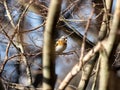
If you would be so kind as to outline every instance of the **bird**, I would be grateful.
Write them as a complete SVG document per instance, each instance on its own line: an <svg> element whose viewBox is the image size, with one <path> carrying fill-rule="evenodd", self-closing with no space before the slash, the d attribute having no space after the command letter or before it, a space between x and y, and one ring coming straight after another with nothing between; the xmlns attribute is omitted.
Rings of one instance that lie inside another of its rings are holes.
<svg viewBox="0 0 120 90"><path fill-rule="evenodd" d="M66 49L67 45L67 37L63 36L62 37L58 39L55 45L55 52L57 53L61 53Z"/></svg>

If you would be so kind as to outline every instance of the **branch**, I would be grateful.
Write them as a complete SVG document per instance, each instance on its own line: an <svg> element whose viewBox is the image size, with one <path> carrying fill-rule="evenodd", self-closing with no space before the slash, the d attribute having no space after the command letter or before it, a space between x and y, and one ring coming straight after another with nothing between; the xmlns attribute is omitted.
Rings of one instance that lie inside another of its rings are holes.
<svg viewBox="0 0 120 90"><path fill-rule="evenodd" d="M98 59L99 55L97 52L88 63L84 66L81 79L79 85L78 89L81 90L85 90L87 86L92 72L95 64Z"/></svg>
<svg viewBox="0 0 120 90"><path fill-rule="evenodd" d="M23 40L23 34L20 33L20 30L22 30L21 27L22 21L28 9L33 2L35 0L30 0L28 4L26 6L24 10L20 16L18 22L16 26L16 29L15 29L17 33L16 36L16 38L17 42L14 42L16 46L20 49L20 52L19 53L21 54L20 58L23 62L23 63L25 66L26 71L27 75L27 80L28 78L27 83L28 85L32 85L32 79L29 63L28 65L28 61L25 55L24 54Z"/></svg>
<svg viewBox="0 0 120 90"><path fill-rule="evenodd" d="M56 25L59 18L60 11L61 7L61 4L62 0L52 0L50 4L50 6L47 19L45 29L44 35L44 39L43 54L43 90L52 90L54 89L55 79L55 70L54 59L54 55L55 47L53 46L55 46L54 42L55 44L54 39L54 34Z"/></svg>
<svg viewBox="0 0 120 90"><path fill-rule="evenodd" d="M0 90L5 90L3 83L0 77Z"/></svg>
<svg viewBox="0 0 120 90"><path fill-rule="evenodd" d="M101 27L99 33L99 40L103 40L106 36L109 28L109 24L110 20L109 13L111 13L111 9L113 0L109 1L107 0L103 0L104 8L104 13L102 22Z"/></svg>
<svg viewBox="0 0 120 90"><path fill-rule="evenodd" d="M82 67L83 66L97 53L101 48L101 43L98 43L95 47L90 50L84 57L83 59L83 63L78 63L80 64L77 63L67 75L61 83L58 89L63 90L74 76L79 72Z"/></svg>
<svg viewBox="0 0 120 90"><path fill-rule="evenodd" d="M9 10L6 0L4 0L3 4L4 2L4 6L6 10L7 15L13 28L15 29L15 26L14 21Z"/></svg>
<svg viewBox="0 0 120 90"><path fill-rule="evenodd" d="M111 70L110 66L109 68L110 64L109 66L110 63L108 62L112 62L108 59L111 57L112 50L114 50L114 47L118 45L119 42L117 42L117 45L115 45L116 41L120 36L120 35L116 33L120 32L120 27L119 29L120 21L120 7L119 3L120 5L120 0L117 0L116 3L115 14L114 12L113 20L110 33L109 34L108 38L103 44L104 48L101 54L102 55L101 60L102 65L101 63L100 75L100 79L99 90L107 90L108 88L109 79L112 75L109 70ZM114 88L113 86L112 88Z"/></svg>

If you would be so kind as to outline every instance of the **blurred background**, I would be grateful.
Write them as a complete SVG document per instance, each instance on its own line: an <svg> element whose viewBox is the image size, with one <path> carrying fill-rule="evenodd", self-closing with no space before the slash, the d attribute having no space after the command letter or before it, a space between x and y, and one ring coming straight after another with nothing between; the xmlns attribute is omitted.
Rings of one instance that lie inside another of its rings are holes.
<svg viewBox="0 0 120 90"><path fill-rule="evenodd" d="M82 41L82 37L84 34L86 25L91 13L94 8L95 10L87 33L86 50L84 51L88 52L98 41L98 33L100 28L101 22L100 23L103 14L102 10L103 6L99 1L99 5L94 6L92 0L63 0L62 4L61 13L55 32L55 37L56 41L62 36L68 36L67 47L63 53L59 55L59 54L56 55L55 64L55 72L57 75L57 82L55 86L57 88L61 82L72 68L79 60ZM50 2L50 0L35 0L33 4L29 7L26 13L24 14L24 18L22 18L21 28L19 31L20 36L21 34L22 40L22 44L24 48L24 52L29 64L30 64L31 74L32 72L33 85L36 87L40 87L42 83L42 58L43 38L44 28ZM4 30L11 39L16 29L11 25L11 20L10 20L6 10L5 5L2 0L1 2L0 0L0 26L2 26L0 30L0 67L6 59L7 57L7 61L4 66L4 70L2 71L1 76L4 80L9 81L15 83L19 83L25 86L29 85L27 80L28 80L26 75L25 68L24 64L22 64L22 61L19 56L18 51L14 46L14 45L10 44L9 49L6 48L8 47L10 40L3 31L4 28ZM25 9L29 2L29 0L6 0L9 10L15 25L16 26L17 24L21 14ZM76 90L76 88L79 82L80 74L80 72L71 82L69 86L73 88L72 90ZM13 36L15 37L11 40L16 43L20 43L17 40L17 36ZM91 84L89 84L87 90L91 87ZM8 90L15 90L9 87L8 87ZM114 6L115 6L113 3L113 13L114 11ZM67 23L64 22L65 19ZM114 3L115 3L116 0L114 0ZM8 54L7 52L8 49Z"/></svg>

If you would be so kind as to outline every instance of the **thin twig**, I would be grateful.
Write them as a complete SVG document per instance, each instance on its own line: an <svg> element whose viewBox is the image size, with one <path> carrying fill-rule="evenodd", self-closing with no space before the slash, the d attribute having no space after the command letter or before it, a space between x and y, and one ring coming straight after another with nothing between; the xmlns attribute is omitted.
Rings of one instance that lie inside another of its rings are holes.
<svg viewBox="0 0 120 90"><path fill-rule="evenodd" d="M10 22L13 28L15 29L15 26L14 21L10 12L8 6L6 2L6 0L4 0L4 6L6 10L7 15L9 19L11 22Z"/></svg>
<svg viewBox="0 0 120 90"><path fill-rule="evenodd" d="M94 13L94 9L93 9L89 18L86 25L85 29L85 33L83 37L83 41L81 47L81 51L79 61L79 63L83 64L81 63L85 62L83 60L85 50L85 46L87 34L90 24L92 17Z"/></svg>
<svg viewBox="0 0 120 90"><path fill-rule="evenodd" d="M10 49L11 42L9 42L6 48L6 55L3 63L0 68L0 73L2 73L4 69L6 62L7 64L8 59L9 47Z"/></svg>
<svg viewBox="0 0 120 90"><path fill-rule="evenodd" d="M96 85L98 76L100 64L100 59L99 57L97 64L94 77L92 86L91 90L95 90Z"/></svg>
<svg viewBox="0 0 120 90"><path fill-rule="evenodd" d="M21 58L23 61L26 67L26 71L28 79L29 86L30 85L32 85L32 79L29 63L28 65L28 61L25 55L24 54L24 48L22 44L22 40L23 36L22 38L20 31L20 26L23 19L28 9L33 2L35 0L30 0L30 1L26 6L24 10L20 16L16 27L17 33L17 37L18 43L17 41L16 46L17 44L21 52Z"/></svg>
<svg viewBox="0 0 120 90"><path fill-rule="evenodd" d="M19 51L21 50L18 48L10 37L4 29L3 27L2 29L2 25L0 25L1 29L5 35L15 48Z"/></svg>
<svg viewBox="0 0 120 90"><path fill-rule="evenodd" d="M45 22L42 23L42 24L32 29L28 30L21 31L21 33L26 33L34 31L40 28L45 25Z"/></svg>

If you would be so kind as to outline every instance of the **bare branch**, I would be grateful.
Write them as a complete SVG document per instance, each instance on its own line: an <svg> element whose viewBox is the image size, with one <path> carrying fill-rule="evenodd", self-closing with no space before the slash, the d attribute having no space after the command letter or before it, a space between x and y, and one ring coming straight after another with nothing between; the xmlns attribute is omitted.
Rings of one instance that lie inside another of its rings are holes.
<svg viewBox="0 0 120 90"><path fill-rule="evenodd" d="M8 17L13 28L15 29L15 24L11 14L8 7L6 0L4 0L4 4L7 14Z"/></svg>
<svg viewBox="0 0 120 90"><path fill-rule="evenodd" d="M111 70L109 66L109 65L111 61L108 59L112 56L110 56L112 52L113 48L114 50L114 46L116 46L117 46L119 42L117 42L117 45L114 44L116 43L115 40L116 42L118 35L120 38L120 35L119 35L116 33L120 31L119 27L120 23L120 4L119 6L120 0L117 0L116 5L114 16L113 15L113 20L110 33L109 34L108 39L103 43L104 49L102 49L101 56L101 62L100 77L100 81L99 90L107 90L108 89L109 77L111 77L112 73L111 75L109 70Z"/></svg>
<svg viewBox="0 0 120 90"><path fill-rule="evenodd" d="M48 16L46 23L44 35L44 39L43 54L43 90L53 90L55 82L55 70L54 59L54 55L55 47L53 46L55 46L54 42L55 44L54 39L54 32L57 22L58 21L61 7L61 4L62 0L52 0L50 6Z"/></svg>
<svg viewBox="0 0 120 90"><path fill-rule="evenodd" d="M80 64L77 63L67 75L64 79L60 85L58 89L62 90L62 88L63 90L66 86L75 75L79 72L83 65L84 66L96 53L100 50L101 46L101 43L99 43L85 55L83 59L83 64L80 63Z"/></svg>

